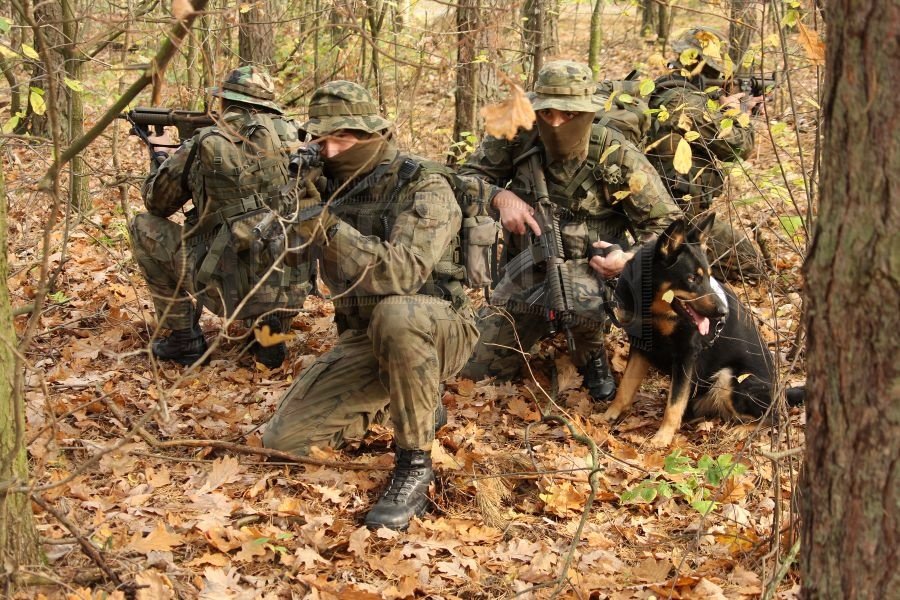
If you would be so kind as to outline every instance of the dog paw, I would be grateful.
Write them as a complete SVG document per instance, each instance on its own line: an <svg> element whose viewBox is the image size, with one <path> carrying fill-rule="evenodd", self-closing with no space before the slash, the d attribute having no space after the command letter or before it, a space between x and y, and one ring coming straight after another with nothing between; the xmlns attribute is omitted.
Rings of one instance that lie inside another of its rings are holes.
<svg viewBox="0 0 900 600"><path fill-rule="evenodd" d="M650 446L661 449L666 448L671 445L674 436L674 432L658 431L649 441Z"/></svg>
<svg viewBox="0 0 900 600"><path fill-rule="evenodd" d="M621 416L621 412L617 409L611 407L606 410L601 418L610 423L617 421Z"/></svg>

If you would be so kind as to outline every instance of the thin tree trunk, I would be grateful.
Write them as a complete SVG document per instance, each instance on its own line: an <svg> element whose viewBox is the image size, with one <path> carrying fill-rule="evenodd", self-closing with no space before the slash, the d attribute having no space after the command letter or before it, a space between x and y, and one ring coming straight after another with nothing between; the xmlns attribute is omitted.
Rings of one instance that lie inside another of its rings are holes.
<svg viewBox="0 0 900 600"><path fill-rule="evenodd" d="M522 6L524 61L525 72L529 75L529 87L533 85L535 77L547 57L558 53L559 47L558 27L559 7L559 0L525 0Z"/></svg>
<svg viewBox="0 0 900 600"><path fill-rule="evenodd" d="M601 75L600 54L602 48L603 38L603 26L602 17L604 4L602 0L595 0L592 10L590 28L588 63L593 73L595 80L599 80Z"/></svg>
<svg viewBox="0 0 900 600"><path fill-rule="evenodd" d="M470 133L476 131L477 121L476 105L478 88L476 76L476 47L475 32L479 26L479 8L477 0L460 0L457 6L457 61L455 107L456 111L455 115L453 139L457 142L461 141L466 133Z"/></svg>
<svg viewBox="0 0 900 600"><path fill-rule="evenodd" d="M71 80L80 82L83 69L83 62L77 52L78 38L78 21L75 14L75 4L78 0L59 0L63 18L62 28L63 46L59 49L63 59L64 74ZM70 178L69 182L70 204L80 213L89 213L92 207L89 198L89 182L87 172L87 165L81 153L74 157L70 165ZM67 125L66 144L84 134L84 107L81 93L68 88L65 94L68 101L66 115Z"/></svg>
<svg viewBox="0 0 900 600"><path fill-rule="evenodd" d="M0 482L16 481L25 482L29 479L25 443L25 414L21 391L13 386L14 374L21 366L13 351L16 346L16 336L13 326L8 284L7 240L8 223L6 190L2 164L0 160L0 248L5 249L0 254ZM14 577L19 567L38 564L39 560L38 536L34 525L29 495L21 493L0 493L0 588L0 595L7 598L15 584Z"/></svg>
<svg viewBox="0 0 900 600"><path fill-rule="evenodd" d="M275 51L272 20L272 3L267 0L259 0L249 4L247 10L240 13L239 40L239 59L240 65L255 65L271 70L275 65Z"/></svg>
<svg viewBox="0 0 900 600"><path fill-rule="evenodd" d="M898 133L900 81L900 8L895 0L830 0L827 52L821 204L814 239L805 268L807 297L808 363L807 438L802 502L802 584L805 598L864 599L894 597L900 587L900 400L900 311L896 310L900 286L900 144Z"/></svg>

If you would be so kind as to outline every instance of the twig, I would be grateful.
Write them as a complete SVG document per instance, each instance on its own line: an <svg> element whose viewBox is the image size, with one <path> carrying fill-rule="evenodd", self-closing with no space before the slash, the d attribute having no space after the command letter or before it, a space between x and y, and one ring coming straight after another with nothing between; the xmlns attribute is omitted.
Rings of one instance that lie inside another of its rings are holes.
<svg viewBox="0 0 900 600"><path fill-rule="evenodd" d="M152 446L156 448L190 447L199 448L217 448L242 453L281 459L287 461L301 464L351 470L390 471L392 466L336 461L297 455L292 453L268 448L260 448L218 440L175 439L177 440L160 441Z"/></svg>
<svg viewBox="0 0 900 600"><path fill-rule="evenodd" d="M778 586L784 578L796 558L800 545L800 541L798 538L789 550L785 559L777 569L772 579L767 587L761 600L772 600L776 592Z"/></svg>
<svg viewBox="0 0 900 600"><path fill-rule="evenodd" d="M804 447L796 447L794 448L790 448L782 451L770 452L766 452L760 451L759 454L763 457L775 462L781 459L804 453Z"/></svg>
<svg viewBox="0 0 900 600"><path fill-rule="evenodd" d="M85 538L74 524L64 515L49 503L38 493L33 493L31 496L32 500L55 518L74 536L85 553L104 573L108 579L119 589L132 588L132 584L124 584L116 572L112 570L103 558L99 551Z"/></svg>

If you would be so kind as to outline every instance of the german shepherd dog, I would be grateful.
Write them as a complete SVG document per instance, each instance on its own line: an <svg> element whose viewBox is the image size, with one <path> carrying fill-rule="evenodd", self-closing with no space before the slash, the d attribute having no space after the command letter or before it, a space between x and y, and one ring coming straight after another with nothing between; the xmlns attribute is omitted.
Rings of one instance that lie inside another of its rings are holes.
<svg viewBox="0 0 900 600"><path fill-rule="evenodd" d="M727 420L754 420L762 417L772 404L774 367L772 358L751 315L731 289L710 278L710 269L706 254L706 242L713 224L714 214L709 214L695 228L681 220L673 222L657 240L655 245L640 252L653 252L652 259L636 256L633 260L650 261L650 277L641 277L640 286L652 286L652 295L645 289L633 290L632 294L650 300L650 307L620 307L623 321L636 310L651 321L651 343L636 343L634 336L626 368L615 398L604 414L605 420L616 421L632 405L636 394L651 365L672 377L668 400L661 426L650 442L655 447L669 446L686 413L696 416L717 416ZM787 394L789 404L799 404L803 399L803 388L792 388ZM622 303L621 287L634 284L620 279L616 295Z"/></svg>

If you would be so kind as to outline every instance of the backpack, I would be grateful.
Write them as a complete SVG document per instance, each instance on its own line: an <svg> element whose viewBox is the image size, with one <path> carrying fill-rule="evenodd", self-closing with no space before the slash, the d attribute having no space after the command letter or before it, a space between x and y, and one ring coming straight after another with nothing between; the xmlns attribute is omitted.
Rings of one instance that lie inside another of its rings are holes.
<svg viewBox="0 0 900 600"><path fill-rule="evenodd" d="M288 178L288 158L271 118L263 113L250 113L226 122L234 128L215 126L203 129L196 139L185 169L194 178L192 188L199 221L190 235L191 243L207 243L208 247L198 267L195 279L198 289L204 289L215 279L226 313L230 316L241 306L239 318L255 316L259 309L254 303L265 304L268 299L278 295L272 288L286 288L292 284L290 269L271 270L271 266L280 255L283 248L283 237L275 236L262 248L254 245L255 236L254 229L271 215L280 196L279 191ZM246 297L255 287L258 293L246 302Z"/></svg>
<svg viewBox="0 0 900 600"><path fill-rule="evenodd" d="M640 149L645 145L652 122L649 103L639 94L640 81L607 81L602 82L597 85L594 96L595 100L601 102L602 106L596 113L594 122L607 126L621 133L631 142Z"/></svg>

